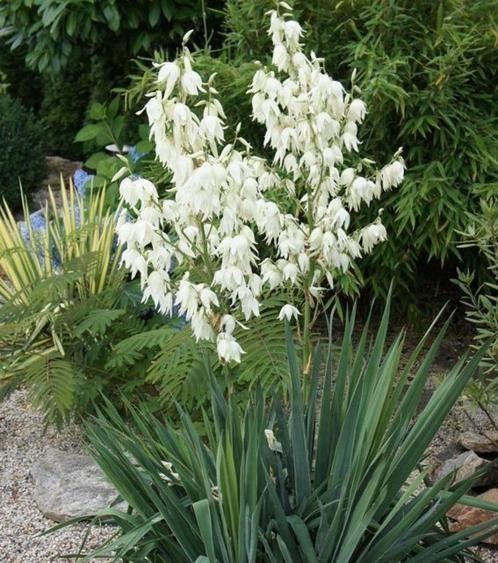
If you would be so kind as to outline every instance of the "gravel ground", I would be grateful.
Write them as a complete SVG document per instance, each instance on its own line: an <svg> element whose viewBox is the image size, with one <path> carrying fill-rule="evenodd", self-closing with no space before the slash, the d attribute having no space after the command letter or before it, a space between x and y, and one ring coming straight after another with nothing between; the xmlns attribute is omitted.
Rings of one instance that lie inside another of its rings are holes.
<svg viewBox="0 0 498 563"><path fill-rule="evenodd" d="M50 427L44 432L44 423L41 415L30 408L25 391L15 391L7 400L0 402L0 563L44 563L52 561L60 562L71 561L62 555L77 552L87 527L83 524L68 528L47 536L39 537L40 533L55 524L43 516L36 506L32 493L32 483L29 471L34 461L49 447L76 452L81 451L81 436L77 427L69 427L60 433ZM112 532L110 527L92 528L89 539L89 546L98 546Z"/></svg>

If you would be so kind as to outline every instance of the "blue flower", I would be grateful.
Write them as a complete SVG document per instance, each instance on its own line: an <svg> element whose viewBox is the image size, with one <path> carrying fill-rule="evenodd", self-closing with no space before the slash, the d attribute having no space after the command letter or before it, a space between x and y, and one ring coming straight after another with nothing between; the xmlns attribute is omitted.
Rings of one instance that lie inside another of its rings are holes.
<svg viewBox="0 0 498 563"><path fill-rule="evenodd" d="M47 221L42 209L34 213L30 214L29 219L30 229L27 222L25 221L19 223L19 231L27 247L42 266L45 260L45 249L44 234L47 228ZM50 250L50 258L54 269L58 270L61 266L61 257L54 243Z"/></svg>
<svg viewBox="0 0 498 563"><path fill-rule="evenodd" d="M81 210L80 205L77 205L74 210L75 225L77 229L78 228L79 228L81 224Z"/></svg>
<svg viewBox="0 0 498 563"><path fill-rule="evenodd" d="M86 186L89 180L94 179L94 175L87 173L84 169L79 169L74 172L73 178L74 184L80 197L84 197L86 193Z"/></svg>
<svg viewBox="0 0 498 563"><path fill-rule="evenodd" d="M30 245L30 239L29 230L25 221L24 221L19 224L19 226L21 235L26 245Z"/></svg>
<svg viewBox="0 0 498 563"><path fill-rule="evenodd" d="M51 256L52 266L53 266L55 270L59 270L61 267L61 258L58 250L56 246L54 244L51 249Z"/></svg>
<svg viewBox="0 0 498 563"><path fill-rule="evenodd" d="M136 145L135 145L131 147L130 148L128 152L128 153L133 163L136 163L149 153L145 153L138 151Z"/></svg>
<svg viewBox="0 0 498 563"><path fill-rule="evenodd" d="M37 211L39 212L32 213L30 216L30 221L33 231L44 231L46 228L46 220L44 215L42 211Z"/></svg>

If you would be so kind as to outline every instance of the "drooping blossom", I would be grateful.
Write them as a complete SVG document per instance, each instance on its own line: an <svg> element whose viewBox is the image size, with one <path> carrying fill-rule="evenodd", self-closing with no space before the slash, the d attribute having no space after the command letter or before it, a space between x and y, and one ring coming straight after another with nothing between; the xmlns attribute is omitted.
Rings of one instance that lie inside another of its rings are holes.
<svg viewBox="0 0 498 563"><path fill-rule="evenodd" d="M366 114L367 106L326 73L322 59L304 52L302 43L303 29L293 19L285 3L270 13L269 33L273 43L272 68L258 68L251 84L253 119L266 127L264 142L274 155L270 162L255 155L236 127L235 138L227 138L226 117L214 87L215 77L205 82L195 70L195 61L185 44L179 59L157 65L157 83L145 107L157 158L171 174L171 187L166 197L160 197L155 186L145 178L123 178L119 194L135 220L121 223L117 230L124 246L123 262L133 275L140 275L144 299L151 299L161 312L170 314L176 308L190 321L195 339L214 341L221 360L240 362L243 352L235 333L260 314L261 301L266 293L284 288L296 289L316 304L325 286L330 286L339 273L346 272L355 261L388 236L379 216L372 224L351 230L351 215L402 181L405 166L398 152L384 168L367 174L371 162L354 157L361 147L357 131ZM297 321L301 316L296 304L288 303L279 311L280 320ZM262 240L266 246L265 257L258 246Z"/></svg>

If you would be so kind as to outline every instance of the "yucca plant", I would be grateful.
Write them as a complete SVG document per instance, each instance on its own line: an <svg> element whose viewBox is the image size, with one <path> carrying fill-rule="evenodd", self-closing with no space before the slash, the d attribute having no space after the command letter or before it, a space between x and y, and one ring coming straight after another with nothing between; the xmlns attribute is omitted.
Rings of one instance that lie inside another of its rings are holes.
<svg viewBox="0 0 498 563"><path fill-rule="evenodd" d="M482 352L469 360L462 358L450 372L420 414L416 414L428 374L446 328L437 336L423 359L420 355L428 337L429 331L402 367L403 332L387 348L388 309L373 339L367 326L353 344L354 310L346 322L340 351L335 355L330 345L324 359L319 349L315 351L310 378L302 390L301 367L289 332L287 342L291 396L289 405L273 399L268 407L263 393L255 392L243 409L232 395L226 399L211 374L212 403L210 413L205 415L205 435L200 435L188 414L180 410L181 424L179 430L138 409L131 409L131 423L123 419L110 403L87 428L93 456L130 508L125 513L114 508L98 512L96 519L109 518L119 529L114 537L91 554L77 556L86 561L93 557L109 557L114 561L241 563L248 562L296 563L339 562L450 562L473 556L467 549L498 529L497 520L477 525L459 533L449 533L445 515L457 501L498 511L498 506L483 503L466 495L474 479L453 486L451 475L432 485L421 465L426 449L480 361Z"/></svg>
<svg viewBox="0 0 498 563"><path fill-rule="evenodd" d="M49 189L49 198L43 214L31 214L26 198L23 198L24 223L18 223L8 205L0 206L0 270L3 274L0 278L0 298L5 301L14 300L25 303L29 300L29 296L36 283L57 272L62 264L90 255L94 256L94 265L77 287L79 295L97 293L103 290L112 278L123 279L123 274L118 271L121 249L115 245L115 216L105 209L105 191L94 192L84 202L71 183L67 190L62 182L60 194L60 204L58 204L53 192Z"/></svg>

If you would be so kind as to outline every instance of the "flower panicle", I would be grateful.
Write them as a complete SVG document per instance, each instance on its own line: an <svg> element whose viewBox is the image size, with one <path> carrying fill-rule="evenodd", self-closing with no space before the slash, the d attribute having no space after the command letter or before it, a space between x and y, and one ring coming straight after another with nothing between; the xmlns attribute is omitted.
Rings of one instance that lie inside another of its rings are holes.
<svg viewBox="0 0 498 563"><path fill-rule="evenodd" d="M398 151L389 164L368 176L361 172L371 161L356 167L346 165L360 149L358 130L368 111L363 101L349 93L324 70L323 60L303 52L303 28L292 17L292 9L284 2L269 13L269 30L273 45L272 68L257 68L250 89L253 120L265 126L264 144L274 152L271 162L254 155L252 148L241 136L239 126L231 143L226 138L226 115L214 87L215 75L205 83L195 69L195 62L185 43L179 59L158 64L156 88L144 106L157 158L172 175L171 198L161 199L154 184L144 178L124 178L120 185L120 196L135 218L118 226L119 237L124 246L123 263L133 276L140 275L144 300L151 299L165 315L177 310L190 322L195 339L216 342L219 357L226 362L240 362L244 352L234 336L240 319L247 321L259 315L263 295L282 288L298 289L316 304L325 283L332 285L338 273L347 272L353 262L388 238L379 216L372 224L351 231L351 215L403 181L405 165ZM300 322L301 314L295 304L287 303L278 314L281 320ZM191 281L189 271L203 271L203 283ZM172 272L173 263L185 265L181 280ZM270 252L260 253L257 241L264 240Z"/></svg>

